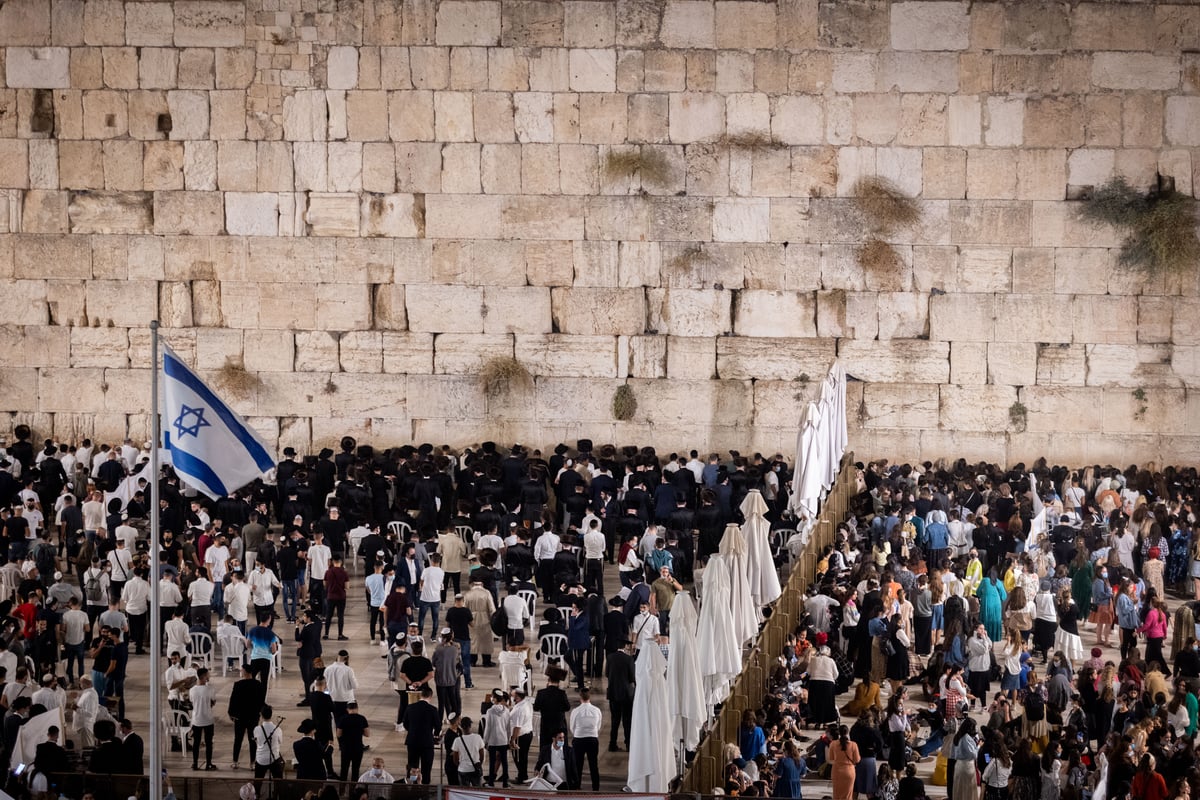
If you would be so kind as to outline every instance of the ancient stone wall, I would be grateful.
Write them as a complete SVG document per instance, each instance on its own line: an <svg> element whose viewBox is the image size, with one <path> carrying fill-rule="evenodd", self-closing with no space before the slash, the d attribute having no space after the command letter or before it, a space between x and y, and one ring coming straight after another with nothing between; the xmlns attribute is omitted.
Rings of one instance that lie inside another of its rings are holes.
<svg viewBox="0 0 1200 800"><path fill-rule="evenodd" d="M1200 458L1200 320L1198 275L1153 280L1116 264L1121 232L1080 222L1073 196L1118 174L1145 188L1161 173L1190 195L1200 178L1200 3L604 0L177 0L7 0L0 5L0 374L6 427L28 421L40 435L144 436L148 426L148 320L161 318L166 339L278 445L322 446L349 432L377 443L575 440L792 451L800 407L836 356L851 374L851 444L858 452L907 458L961 455L1009 461L1044 454L1071 461L1182 461ZM883 176L920 201L921 220L887 236L897 260L883 269L857 263L868 226L850 196L859 177ZM516 356L535 376L532 390L487 398L475 374L493 356ZM630 421L614 421L609 400L623 381L632 385L639 407Z"/></svg>

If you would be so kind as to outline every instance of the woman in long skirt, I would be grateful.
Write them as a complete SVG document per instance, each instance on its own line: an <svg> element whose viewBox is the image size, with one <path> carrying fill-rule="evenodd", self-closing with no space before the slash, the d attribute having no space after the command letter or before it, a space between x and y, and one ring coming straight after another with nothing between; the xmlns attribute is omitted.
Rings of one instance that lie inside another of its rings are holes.
<svg viewBox="0 0 1200 800"><path fill-rule="evenodd" d="M1034 602L1035 608L1033 624L1033 647L1032 652L1036 653L1040 652L1045 664L1054 645L1056 632L1058 628L1058 613L1051 590L1051 583L1049 579L1042 579L1039 589Z"/></svg>
<svg viewBox="0 0 1200 800"><path fill-rule="evenodd" d="M1079 611L1069 590L1060 593L1058 605L1059 625L1055 638L1055 649L1063 653L1073 667L1082 663L1087 657L1078 633L1078 627L1077 623Z"/></svg>
<svg viewBox="0 0 1200 800"><path fill-rule="evenodd" d="M976 592L979 602L979 618L986 628L989 638L994 642L999 642L1003 637L1002 620L1002 606L1007 594L1002 583L997 578L994 569L980 585Z"/></svg>
<svg viewBox="0 0 1200 800"><path fill-rule="evenodd" d="M883 743L878 724L879 716L876 709L869 707L855 723L850 732L851 739L858 746L860 760L856 767L854 790L855 794L873 798L877 791L877 758L882 753Z"/></svg>
<svg viewBox="0 0 1200 800"><path fill-rule="evenodd" d="M968 717L963 722L954 737L951 749L951 760L953 764L953 777L951 787L950 800L978 800L978 790L976 760L978 753L978 742L976 738L976 721Z"/></svg>
<svg viewBox="0 0 1200 800"><path fill-rule="evenodd" d="M857 746L854 742L850 741L847 726L839 726L838 739L830 743L828 750L828 759L831 764L831 771L832 793L833 800L853 800L855 788L855 768L861 759Z"/></svg>

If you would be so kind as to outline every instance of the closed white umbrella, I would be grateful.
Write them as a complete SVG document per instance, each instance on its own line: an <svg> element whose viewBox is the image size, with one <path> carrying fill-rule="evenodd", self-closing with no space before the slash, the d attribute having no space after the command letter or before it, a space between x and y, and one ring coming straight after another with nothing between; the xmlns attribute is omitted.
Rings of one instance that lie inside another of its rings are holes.
<svg viewBox="0 0 1200 800"><path fill-rule="evenodd" d="M635 793L666 793L670 780L675 776L671 725L667 701L666 676L666 662L658 646L642 646L636 664L636 688L633 707L627 786Z"/></svg>
<svg viewBox="0 0 1200 800"><path fill-rule="evenodd" d="M727 563L730 580L730 597L734 634L740 646L751 640L758 634L759 611L754 602L750 589L747 545L740 528L737 524L731 523L727 525L719 547L719 556Z"/></svg>
<svg viewBox="0 0 1200 800"><path fill-rule="evenodd" d="M713 556L704 570L704 593L697 630L698 661L707 705L711 711L712 706L723 703L729 694L731 682L739 674L741 667L741 648L734 632L730 593L729 571L726 562L719 556Z"/></svg>
<svg viewBox="0 0 1200 800"><path fill-rule="evenodd" d="M668 704L672 721L672 746L682 742L685 750L695 750L700 740L700 730L709 717L704 689L697 635L698 616L690 594L681 591L676 596L670 612L670 648L667 666Z"/></svg>
<svg viewBox="0 0 1200 800"><path fill-rule="evenodd" d="M809 403L798 437L796 463L793 476L792 493L789 508L796 517L804 516L810 521L815 521L819 502L827 470L824 454L824 447L827 443L821 428L822 419L820 407L815 403Z"/></svg>
<svg viewBox="0 0 1200 800"><path fill-rule="evenodd" d="M740 506L745 521L741 528L747 547L749 588L756 608L760 608L775 601L782 593L781 587L770 548L769 540L770 522L764 517L768 509L766 503L758 490L750 490Z"/></svg>

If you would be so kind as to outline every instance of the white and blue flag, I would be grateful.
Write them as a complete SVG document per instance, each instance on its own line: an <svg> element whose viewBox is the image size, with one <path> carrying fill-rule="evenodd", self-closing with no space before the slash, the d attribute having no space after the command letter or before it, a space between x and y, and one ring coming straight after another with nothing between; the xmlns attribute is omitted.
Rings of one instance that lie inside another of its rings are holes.
<svg viewBox="0 0 1200 800"><path fill-rule="evenodd" d="M164 346L163 367L163 404L161 415L165 440L175 471L183 480L214 499L227 495L261 476L275 466L266 446L256 432L185 365L169 347Z"/></svg>

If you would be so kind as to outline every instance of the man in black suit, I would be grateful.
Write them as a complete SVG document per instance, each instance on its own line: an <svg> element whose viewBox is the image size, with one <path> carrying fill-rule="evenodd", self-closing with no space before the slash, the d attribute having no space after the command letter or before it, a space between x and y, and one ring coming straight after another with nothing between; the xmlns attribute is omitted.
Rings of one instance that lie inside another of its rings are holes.
<svg viewBox="0 0 1200 800"><path fill-rule="evenodd" d="M297 780L325 780L327 775L324 763L326 749L330 745L323 745L314 737L317 727L312 719L303 719L298 727L298 731L302 736L293 743L293 751L296 759L295 776Z"/></svg>
<svg viewBox="0 0 1200 800"><path fill-rule="evenodd" d="M298 650L298 659L304 694L304 699L296 705L303 707L309 705L311 698L311 688L314 670L313 666L314 660L322 656L321 631L321 623L313 619L310 611L306 608L302 608L299 612L295 633L295 640L300 643Z"/></svg>
<svg viewBox="0 0 1200 800"><path fill-rule="evenodd" d="M440 732L441 713L431 700L434 691L428 684L421 687L421 697L419 701L411 704L405 709L403 723L406 733L406 744L408 752L407 765L408 771L420 767L423 784L431 783L431 774L436 738Z"/></svg>
<svg viewBox="0 0 1200 800"><path fill-rule="evenodd" d="M46 741L38 744L35 752L34 767L37 772L44 774L52 781L51 775L65 773L72 771L66 750L57 741L60 732L58 726L52 726L48 728Z"/></svg>
<svg viewBox="0 0 1200 800"><path fill-rule="evenodd" d="M606 695L609 705L612 719L608 752L620 752L617 742L618 729L623 723L625 750L629 749L633 702L636 685L636 672L632 653L632 642L626 641L624 646L610 654L606 663L606 676L608 681Z"/></svg>
<svg viewBox="0 0 1200 800"><path fill-rule="evenodd" d="M145 771L144 762L144 743L140 735L134 732L132 724L128 719L122 718L119 722L119 734L122 740L122 749L124 765L123 774L144 775Z"/></svg>
<svg viewBox="0 0 1200 800"><path fill-rule="evenodd" d="M567 715L572 707L566 693L559 684L568 676L567 671L559 667L551 666L546 669L547 685L536 693L533 705L533 711L541 713L541 721L539 737L539 752L545 751L556 733L567 727Z"/></svg>
<svg viewBox="0 0 1200 800"><path fill-rule="evenodd" d="M332 758L334 734L334 702L326 690L325 677L321 675L315 679L312 690L309 696L309 710L314 726L315 738L321 746L327 772L330 777L335 775Z"/></svg>
<svg viewBox="0 0 1200 800"><path fill-rule="evenodd" d="M262 682L256 679L249 664L242 664L242 678L233 684L230 695L228 714L234 724L233 767L237 768L244 737L249 747L252 764L254 755L255 746L250 733L258 723L262 706L265 701L266 688Z"/></svg>

